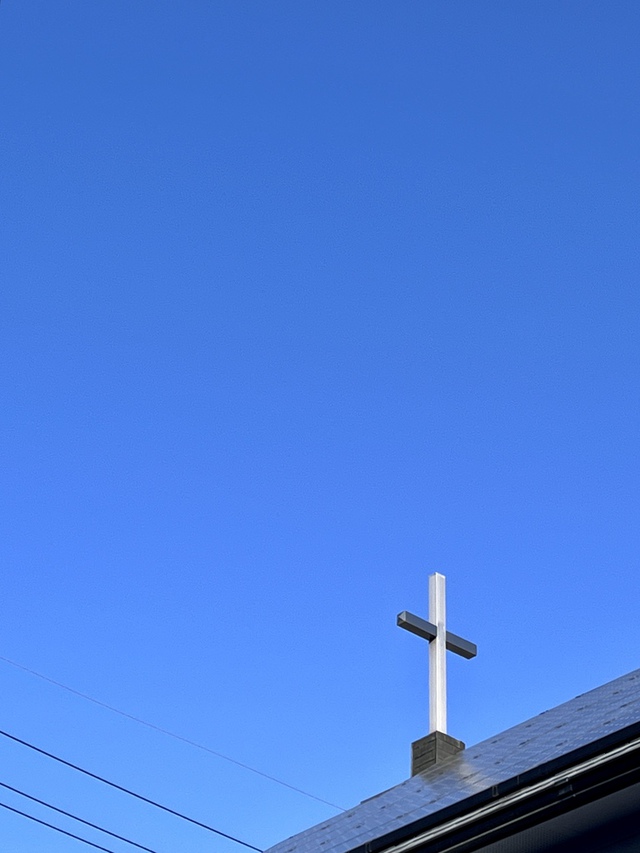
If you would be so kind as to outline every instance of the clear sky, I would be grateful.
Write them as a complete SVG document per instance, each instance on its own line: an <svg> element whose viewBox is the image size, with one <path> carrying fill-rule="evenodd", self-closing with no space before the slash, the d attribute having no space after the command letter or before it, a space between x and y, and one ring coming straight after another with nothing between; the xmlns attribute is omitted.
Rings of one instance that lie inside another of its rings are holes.
<svg viewBox="0 0 640 853"><path fill-rule="evenodd" d="M440 570L448 579L450 629L479 644L476 661L450 660L450 734L471 744L638 666L639 536L640 7L635 0L419 0L272 0L3 0L0 6L0 324L2 465L0 655L344 807L406 779L411 742L427 732L427 656L425 644L394 626L400 609L426 615L428 572ZM107 711L0 661L0 728L262 848L335 814L335 810ZM0 737L1 780L162 852L241 850L83 779ZM90 849L1 811L0 848L28 853ZM0 801L71 827L4 789Z"/></svg>

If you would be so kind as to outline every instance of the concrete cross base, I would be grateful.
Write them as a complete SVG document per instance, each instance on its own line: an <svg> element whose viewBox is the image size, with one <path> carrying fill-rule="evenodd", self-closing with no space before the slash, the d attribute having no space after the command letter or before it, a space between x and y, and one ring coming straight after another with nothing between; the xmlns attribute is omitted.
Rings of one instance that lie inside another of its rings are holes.
<svg viewBox="0 0 640 853"><path fill-rule="evenodd" d="M411 776L416 775L435 765L447 760L466 748L464 743L440 731L436 731L412 743Z"/></svg>

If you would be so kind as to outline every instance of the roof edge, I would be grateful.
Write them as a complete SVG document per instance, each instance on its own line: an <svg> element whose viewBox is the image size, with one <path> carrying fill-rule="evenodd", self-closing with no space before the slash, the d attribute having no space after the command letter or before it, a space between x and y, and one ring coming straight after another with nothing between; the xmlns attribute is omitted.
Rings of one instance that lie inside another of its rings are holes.
<svg viewBox="0 0 640 853"><path fill-rule="evenodd" d="M580 767L589 763L593 770L612 759L612 754L629 745L634 757L634 765L640 774L637 757L640 752L640 721L639 721L582 746L562 756L552 759L513 777L441 810L351 849L348 853L381 853L394 850L409 849L409 844L423 844L418 838L441 828L444 833L453 821L467 816L473 821L473 815L488 805L505 806L510 797L562 774L574 768L579 772Z"/></svg>

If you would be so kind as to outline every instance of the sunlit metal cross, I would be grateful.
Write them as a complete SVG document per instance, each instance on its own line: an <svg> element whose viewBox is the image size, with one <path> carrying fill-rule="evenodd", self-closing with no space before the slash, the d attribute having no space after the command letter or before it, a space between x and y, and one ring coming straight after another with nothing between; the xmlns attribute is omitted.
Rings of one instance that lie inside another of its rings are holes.
<svg viewBox="0 0 640 853"><path fill-rule="evenodd" d="M439 573L433 573L429 578L429 622L405 611L399 614L396 621L399 626L429 641L429 731L447 733L446 659L446 650L450 650L467 659L475 657L477 653L476 645L446 630L445 576Z"/></svg>

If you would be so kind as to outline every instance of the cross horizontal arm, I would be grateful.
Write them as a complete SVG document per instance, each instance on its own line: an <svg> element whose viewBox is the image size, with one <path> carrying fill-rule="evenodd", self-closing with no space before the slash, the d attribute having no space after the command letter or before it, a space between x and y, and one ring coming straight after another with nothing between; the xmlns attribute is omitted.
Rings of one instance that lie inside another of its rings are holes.
<svg viewBox="0 0 640 853"><path fill-rule="evenodd" d="M437 627L432 623L425 620L406 611L404 611L397 615L397 625L415 634L420 637L429 641L433 640L437 635Z"/></svg>
<svg viewBox="0 0 640 853"><path fill-rule="evenodd" d="M448 631L446 633L446 648L467 659L471 659L477 655L477 645L458 636Z"/></svg>
<svg viewBox="0 0 640 853"><path fill-rule="evenodd" d="M429 641L433 640L437 635L437 627L432 623L406 611L402 611L397 618L397 625L420 637ZM473 643L464 639L457 635L447 631L446 634L446 648L467 659L471 659L477 655L477 646Z"/></svg>

